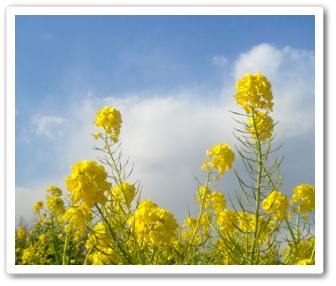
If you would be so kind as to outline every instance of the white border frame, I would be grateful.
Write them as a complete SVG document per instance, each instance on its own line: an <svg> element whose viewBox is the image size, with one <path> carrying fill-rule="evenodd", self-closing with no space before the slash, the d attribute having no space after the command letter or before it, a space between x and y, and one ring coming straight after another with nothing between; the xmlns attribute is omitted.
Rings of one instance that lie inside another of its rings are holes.
<svg viewBox="0 0 336 286"><path fill-rule="evenodd" d="M216 7L199 6L195 7L153 7L133 6L131 7L7 7L7 41L6 46L7 98L7 120L6 124L7 134L6 142L7 152L6 164L7 169L6 194L6 204L7 223L6 246L7 272L13 274L128 274L252 274L322 274L324 258L323 247L324 236L323 203L323 194L320 190L324 191L323 180L323 145L323 101L323 74L324 70L323 61L323 7L226 7L222 6ZM39 265L35 266L25 265L15 265L15 244L14 240L15 228L15 206L15 195L13 191L15 187L15 95L15 57L15 15L224 15L315 15L315 21L315 185L317 190L316 203L315 229L316 237L316 264L303 266L275 266L269 265L263 266L259 265L253 266L228 265L200 266L144 266L130 266L126 265L112 266L59 266Z"/></svg>

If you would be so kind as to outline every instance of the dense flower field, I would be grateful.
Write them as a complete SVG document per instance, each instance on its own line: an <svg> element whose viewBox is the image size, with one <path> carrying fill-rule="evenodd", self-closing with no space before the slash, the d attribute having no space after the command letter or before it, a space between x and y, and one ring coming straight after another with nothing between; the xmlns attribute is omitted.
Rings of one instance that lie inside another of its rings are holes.
<svg viewBox="0 0 336 286"><path fill-rule="evenodd" d="M270 115L273 110L273 96L270 83L266 77L258 73L253 75L247 74L236 83L235 102L242 107L242 113L234 113L241 128L234 133L238 143L234 152L229 145L222 143L210 147L206 153L207 159L200 165L204 175L203 181L197 180L199 185L195 193L195 203L199 214L187 217L182 225L178 224L173 214L149 199L141 200L140 187L138 183L128 182L133 169L128 167L128 161L123 158L119 137L122 124L122 116L117 109L107 106L98 111L94 124L100 131L93 135L99 145L94 148L101 154L96 161L84 161L75 163L71 169L71 174L65 178L67 194L56 186L50 186L46 191L45 201L39 201L32 207L35 214L35 224L29 228L20 226L15 231L15 262L19 265L88 265L96 264L151 265L300 265L315 264L315 238L310 226L314 220L315 198L315 187L304 183L293 188L292 196L288 198L281 190L282 182L280 167L282 160L276 159L271 160L269 155L279 151L280 147L272 147L275 122ZM229 170L235 172L240 192L236 194L236 204L216 188L218 183ZM232 165L239 155L244 165L248 180L239 175Z"/></svg>

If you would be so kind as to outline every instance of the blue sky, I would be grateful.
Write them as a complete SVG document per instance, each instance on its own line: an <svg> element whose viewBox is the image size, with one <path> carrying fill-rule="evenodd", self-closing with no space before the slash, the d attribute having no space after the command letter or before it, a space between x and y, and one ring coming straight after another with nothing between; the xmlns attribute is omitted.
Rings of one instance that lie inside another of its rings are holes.
<svg viewBox="0 0 336 286"><path fill-rule="evenodd" d="M314 16L16 16L15 86L16 140L16 215L28 217L35 200L44 199L46 186L57 185L65 191L64 177L69 175L71 166L78 161L95 158L98 154L91 149L94 142L90 134L96 132L92 122L95 118L95 111L106 105L114 106L122 112L124 124L120 133L125 152L135 164L134 176L140 179L143 187L142 199L150 198L161 206L170 210L181 222L187 215L187 208L193 208L193 196L196 189L195 175L202 181L200 169L206 150L215 144L222 143L236 144L232 133L234 123L228 110L238 110L233 97L235 82L247 73L261 72L272 82L274 97L274 118L280 122L275 129L277 136L276 143L286 142L279 155L286 155L281 169L284 176L284 193L290 193L293 187L302 183L315 184L314 137L315 132L314 93L315 53ZM221 191L226 194L238 188L232 172L225 175ZM241 168L238 161L236 167Z"/></svg>

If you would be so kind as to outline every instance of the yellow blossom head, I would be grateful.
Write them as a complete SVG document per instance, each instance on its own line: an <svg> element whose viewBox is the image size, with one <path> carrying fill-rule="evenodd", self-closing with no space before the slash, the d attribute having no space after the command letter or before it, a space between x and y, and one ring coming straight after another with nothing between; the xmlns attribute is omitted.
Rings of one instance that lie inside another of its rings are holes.
<svg viewBox="0 0 336 286"><path fill-rule="evenodd" d="M135 186L126 182L122 182L121 186L118 185L114 187L113 191L112 192L112 199L119 201L117 202L122 202L128 206L129 208L135 196L136 192Z"/></svg>
<svg viewBox="0 0 336 286"><path fill-rule="evenodd" d="M235 95L236 103L242 105L242 106L246 113L251 113L253 109L265 109L272 110L273 106L272 100L273 96L271 89L271 84L265 76L259 73L253 75L247 74L236 83L236 89L237 91Z"/></svg>
<svg viewBox="0 0 336 286"><path fill-rule="evenodd" d="M88 161L84 160L84 161L76 163L71 169L72 173L70 177L66 177L66 185L68 189L71 194L71 199L73 203L77 203L81 201L89 207L89 209L93 207L95 203L99 203L103 205L106 203L107 199L104 192L110 190L112 184L106 181L107 177L107 173L105 170L105 168L94 161Z"/></svg>
<svg viewBox="0 0 336 286"><path fill-rule="evenodd" d="M177 229L178 225L175 219L171 213L167 210L158 207L158 205L148 199L140 203L133 216L130 217L129 222L133 229L135 234L136 234L138 243L143 244L157 246L167 245L175 234Z"/></svg>
<svg viewBox="0 0 336 286"><path fill-rule="evenodd" d="M218 174L223 175L225 170L228 170L232 168L232 165L235 158L235 155L228 144L220 144L212 147L211 148L211 149L207 151L207 156L212 157L212 158L211 162L206 162L206 160L203 164L202 170L205 171L206 168L210 166L210 167L215 168L218 170Z"/></svg>
<svg viewBox="0 0 336 286"><path fill-rule="evenodd" d="M268 215L273 217L276 220L282 221L284 219L288 206L288 201L286 197L282 193L275 190L274 190L262 201L262 206L264 210Z"/></svg>
<svg viewBox="0 0 336 286"><path fill-rule="evenodd" d="M252 115L248 117L249 127L245 130L248 132L252 134L252 138L257 141L257 136L260 141L264 141L272 137L272 133L273 129L274 126L272 117L270 117L267 113L257 110L255 110Z"/></svg>
<svg viewBox="0 0 336 286"><path fill-rule="evenodd" d="M33 207L33 211L37 214L39 214L43 207L43 201L39 200L40 201L37 201Z"/></svg>
<svg viewBox="0 0 336 286"><path fill-rule="evenodd" d="M290 201L290 205L295 205L297 209L300 213L310 212L314 211L315 207L315 186L313 186L306 184L302 184L296 187L295 187L293 191L294 193Z"/></svg>
<svg viewBox="0 0 336 286"><path fill-rule="evenodd" d="M55 186L50 186L47 188L47 192L53 196L58 197L62 196L62 190L59 188Z"/></svg>
<svg viewBox="0 0 336 286"><path fill-rule="evenodd" d="M117 109L107 106L106 106L101 110L96 111L97 117L94 123L96 127L102 127L105 131L107 134L111 135L111 138L113 142L117 142L120 131L122 121L121 114ZM99 133L95 133L95 138L98 139L99 137Z"/></svg>
<svg viewBox="0 0 336 286"><path fill-rule="evenodd" d="M224 232L228 231L229 232L234 232L237 230L238 218L236 212L226 209L220 212L219 212L216 220L217 224L218 224L221 231Z"/></svg>

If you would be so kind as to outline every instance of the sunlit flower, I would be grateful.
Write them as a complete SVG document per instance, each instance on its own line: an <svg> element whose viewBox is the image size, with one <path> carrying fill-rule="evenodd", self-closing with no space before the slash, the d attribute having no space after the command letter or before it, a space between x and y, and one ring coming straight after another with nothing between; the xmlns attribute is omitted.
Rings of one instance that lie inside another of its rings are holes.
<svg viewBox="0 0 336 286"><path fill-rule="evenodd" d="M71 194L71 201L75 204L81 201L85 204L91 209L97 202L103 205L106 203L107 199L104 192L111 188L111 183L106 181L107 177L107 173L105 170L105 168L94 161L84 161L76 163L71 170L72 173L70 177L66 177L66 185L68 189Z"/></svg>
<svg viewBox="0 0 336 286"><path fill-rule="evenodd" d="M290 199L290 204L293 205L297 204L297 208L300 213L310 212L314 211L315 207L315 186L313 186L306 184L302 184L296 187L295 187L293 191L294 193L291 200Z"/></svg>
<svg viewBox="0 0 336 286"><path fill-rule="evenodd" d="M165 245L169 243L173 236L175 235L178 225L175 219L171 213L167 210L158 207L155 203L148 199L139 204L134 215L130 218L129 223L132 227L137 237L138 242L140 245L145 244L151 244L155 246Z"/></svg>
<svg viewBox="0 0 336 286"><path fill-rule="evenodd" d="M217 217L216 221L219 226L221 231L224 232L229 231L227 232L232 232L236 231L236 227L238 223L238 218L237 214L233 211L226 209L221 212L219 212Z"/></svg>
<svg viewBox="0 0 336 286"><path fill-rule="evenodd" d="M288 206L288 202L287 197L282 194L282 193L275 190L274 190L263 200L262 205L263 208L268 215L273 217L276 220L282 221L284 219Z"/></svg>
<svg viewBox="0 0 336 286"><path fill-rule="evenodd" d="M16 237L20 239L25 239L27 235L25 228L23 226L19 226L17 230Z"/></svg>
<svg viewBox="0 0 336 286"><path fill-rule="evenodd" d="M49 209L51 214L54 215L62 214L65 212L64 201L59 197L54 196L52 197L47 197L46 204L48 208Z"/></svg>
<svg viewBox="0 0 336 286"><path fill-rule="evenodd" d="M224 171L232 168L232 165L235 158L235 154L234 153L231 149L229 145L225 144L221 144L217 145L214 145L211 149L207 151L207 156L212 157L212 158L211 162L204 161L203 166L210 166L217 169L220 175L224 175Z"/></svg>
<svg viewBox="0 0 336 286"><path fill-rule="evenodd" d="M96 111L97 117L94 123L96 127L102 127L106 132L106 133L111 135L111 139L113 142L117 142L120 131L122 121L121 114L117 109L109 107L110 106L106 106L101 110ZM98 137L97 133L95 137L95 138Z"/></svg>
<svg viewBox="0 0 336 286"><path fill-rule="evenodd" d="M37 214L40 212L43 207L43 201L39 200L40 201L37 201L33 207L34 212Z"/></svg>
<svg viewBox="0 0 336 286"><path fill-rule="evenodd" d="M59 188L55 186L50 186L47 188L47 192L51 194L53 196L58 197L62 196L62 190Z"/></svg>
<svg viewBox="0 0 336 286"><path fill-rule="evenodd" d="M72 231L74 232L74 241L78 241L84 234L87 230L87 226L92 219L92 216L91 209L86 206L87 205L81 204L79 205L68 208L60 220L60 222L64 223L68 223L65 226L64 230L67 234L68 233Z"/></svg>
<svg viewBox="0 0 336 286"><path fill-rule="evenodd" d="M251 113L253 109L257 108L261 109L265 109L272 110L273 106L272 100L273 96L271 89L271 84L266 77L259 73L253 75L247 74L236 83L236 90L238 90L235 95L236 99L236 103L242 105L243 109L248 113Z"/></svg>
<svg viewBox="0 0 336 286"><path fill-rule="evenodd" d="M115 186L112 192L112 199L119 201L124 203L129 207L135 196L136 190L134 185L126 182L122 182L121 186Z"/></svg>
<svg viewBox="0 0 336 286"><path fill-rule="evenodd" d="M252 115L248 117L249 125L250 127L247 128L246 131L252 134L252 138L257 141L257 136L260 141L264 141L268 139L272 136L273 126L274 128L273 119L268 114L258 110L255 110Z"/></svg>

